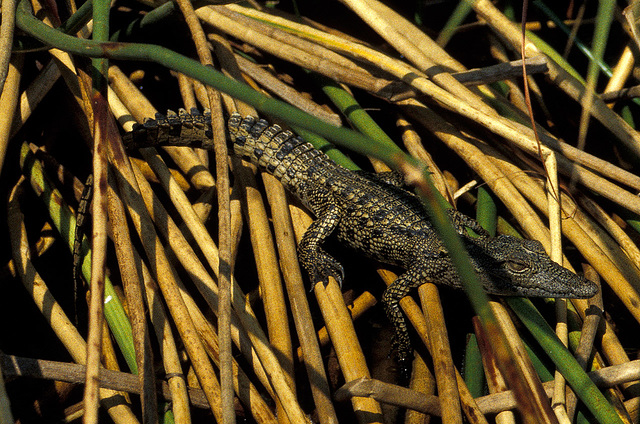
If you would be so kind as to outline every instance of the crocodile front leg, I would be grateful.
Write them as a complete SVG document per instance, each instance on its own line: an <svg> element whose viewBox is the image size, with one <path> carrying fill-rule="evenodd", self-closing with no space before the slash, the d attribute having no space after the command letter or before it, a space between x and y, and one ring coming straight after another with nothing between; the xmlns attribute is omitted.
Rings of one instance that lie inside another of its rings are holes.
<svg viewBox="0 0 640 424"><path fill-rule="evenodd" d="M479 237L486 238L490 237L489 233L474 219L466 215L465 215L454 209L448 209L447 212L451 220L453 225L457 232L461 235L467 235L466 230L467 228L475 232Z"/></svg>
<svg viewBox="0 0 640 424"><path fill-rule="evenodd" d="M401 373L406 377L410 369L410 362L413 355L411 343L406 320L398 302L404 297L413 289L428 281L425 276L420 267L412 267L406 272L400 275L384 292L381 299L387 316L394 327L395 333L395 338L394 343L397 350L398 361Z"/></svg>
<svg viewBox="0 0 640 424"><path fill-rule="evenodd" d="M340 263L327 253L320 247L326 238L330 236L337 227L341 217L338 206L330 207L310 225L302 238L298 248L299 261L307 271L311 281L312 289L317 282L328 283L328 277L331 276L341 285L344 277L344 270Z"/></svg>

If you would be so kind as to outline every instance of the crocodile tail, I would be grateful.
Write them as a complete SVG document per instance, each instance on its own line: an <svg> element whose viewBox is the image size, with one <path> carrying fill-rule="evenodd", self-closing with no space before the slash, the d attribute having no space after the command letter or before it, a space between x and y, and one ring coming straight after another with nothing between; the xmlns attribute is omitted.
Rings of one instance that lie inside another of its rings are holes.
<svg viewBox="0 0 640 424"><path fill-rule="evenodd" d="M177 113L169 109L165 115L156 112L155 118L146 119L143 124L135 124L131 132L123 134L123 142L126 149L134 149L147 147L170 146L180 146L199 147L207 149L213 149L213 134L211 124L211 112L207 108L202 114L198 109L194 108L189 112L181 108Z"/></svg>

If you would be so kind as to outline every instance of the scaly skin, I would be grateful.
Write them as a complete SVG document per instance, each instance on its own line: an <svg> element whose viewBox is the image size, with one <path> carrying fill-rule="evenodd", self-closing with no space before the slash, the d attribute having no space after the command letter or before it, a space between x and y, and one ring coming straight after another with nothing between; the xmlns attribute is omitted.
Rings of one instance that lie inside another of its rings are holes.
<svg viewBox="0 0 640 424"><path fill-rule="evenodd" d="M327 283L329 275L341 283L344 277L342 266L321 247L324 241L333 234L342 243L380 262L401 266L406 270L384 292L382 299L387 315L395 327L399 361L404 362L410 357L411 347L405 319L400 310L399 301L414 287L430 282L461 288L460 280L446 250L429 220L419 199L412 193L400 187L401 180L392 174L374 174L350 171L336 164L310 144L275 125L269 126L266 121L234 114L229 120L228 127L234 153L273 175L315 215L316 219L304 235L298 249L300 263L307 270L312 284ZM597 286L551 261L538 241L519 239L504 235L492 238L471 218L451 209L450 217L468 250L474 267L487 293L508 296L571 298L588 298L597 293ZM180 121L190 115L183 111L179 116L174 113L168 119L161 116L140 126L133 135L124 138L130 145L169 144L186 144L211 145L206 114ZM467 233L466 228L472 229L481 236L473 239ZM193 120L201 124L194 130Z"/></svg>

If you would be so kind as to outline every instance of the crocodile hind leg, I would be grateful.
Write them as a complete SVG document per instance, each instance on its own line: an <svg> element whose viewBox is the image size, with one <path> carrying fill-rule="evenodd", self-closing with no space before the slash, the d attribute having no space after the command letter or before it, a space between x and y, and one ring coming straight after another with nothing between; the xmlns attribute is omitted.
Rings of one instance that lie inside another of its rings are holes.
<svg viewBox="0 0 640 424"><path fill-rule="evenodd" d="M447 211L454 227L459 235L467 235L466 230L467 228L475 232L479 236L483 238L490 237L490 234L474 219L466 215L465 215L454 209L448 209Z"/></svg>
<svg viewBox="0 0 640 424"><path fill-rule="evenodd" d="M344 276L344 272L340 263L327 253L320 246L324 241L336 228L341 217L337 206L332 206L325 213L313 222L302 237L298 249L299 260L309 275L313 289L316 283L321 282L327 285L329 276L334 278L341 286Z"/></svg>
<svg viewBox="0 0 640 424"><path fill-rule="evenodd" d="M399 302L403 297L407 296L412 289L417 287L426 282L423 272L418 268L412 268L398 277L384 292L381 299L387 316L394 327L395 333L395 338L394 343L396 347L398 363L403 377L407 377L410 369L410 363L412 356L412 348L406 320L404 315L400 307Z"/></svg>

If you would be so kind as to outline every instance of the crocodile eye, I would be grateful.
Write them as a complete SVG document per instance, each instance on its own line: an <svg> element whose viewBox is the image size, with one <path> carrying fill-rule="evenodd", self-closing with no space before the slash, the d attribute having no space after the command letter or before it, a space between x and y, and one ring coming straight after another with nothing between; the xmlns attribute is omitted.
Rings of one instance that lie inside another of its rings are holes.
<svg viewBox="0 0 640 424"><path fill-rule="evenodd" d="M528 269L529 268L525 263L512 261L507 261L505 264L506 268L510 271L516 273L520 273Z"/></svg>

